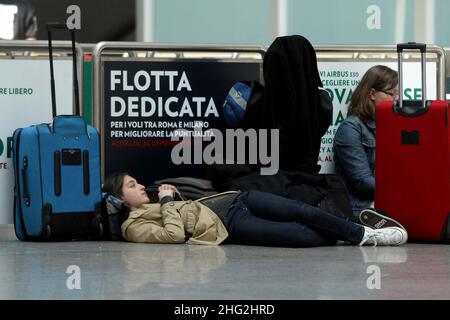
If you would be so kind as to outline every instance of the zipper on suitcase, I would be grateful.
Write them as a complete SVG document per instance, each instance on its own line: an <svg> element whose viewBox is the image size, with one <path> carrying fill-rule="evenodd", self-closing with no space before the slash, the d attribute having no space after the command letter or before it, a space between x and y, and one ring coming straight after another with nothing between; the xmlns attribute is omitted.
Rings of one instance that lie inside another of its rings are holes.
<svg viewBox="0 0 450 320"><path fill-rule="evenodd" d="M56 196L60 196L61 194L61 155L60 151L55 151L54 154L54 192Z"/></svg>
<svg viewBox="0 0 450 320"><path fill-rule="evenodd" d="M20 176L18 176L19 160L19 149L21 133L22 129L18 129L20 130L17 134L17 140L15 145L14 146L15 168L17 168L17 174L16 178L17 188L16 190L17 194L17 198L19 210L18 211L20 212L16 212L16 207L14 207L14 214L18 214L19 216L20 221L21 225L20 228L23 234L25 240L28 236L23 217L23 212L22 205L20 197ZM17 232L15 229L16 235L17 237ZM16 223L16 221L13 222ZM16 196L15 199L16 201Z"/></svg>
<svg viewBox="0 0 450 320"><path fill-rule="evenodd" d="M90 192L90 183L89 164L89 152L88 150L84 150L83 153L83 183L84 191L85 195L88 195Z"/></svg>
<svg viewBox="0 0 450 320"><path fill-rule="evenodd" d="M25 203L26 207L30 207L30 199L28 187L27 178L28 159L26 155L25 157L23 157L22 167L21 171L23 184L23 196L25 199Z"/></svg>
<svg viewBox="0 0 450 320"><path fill-rule="evenodd" d="M448 106L445 110L446 123L446 127L448 127L448 108L449 110Z"/></svg>

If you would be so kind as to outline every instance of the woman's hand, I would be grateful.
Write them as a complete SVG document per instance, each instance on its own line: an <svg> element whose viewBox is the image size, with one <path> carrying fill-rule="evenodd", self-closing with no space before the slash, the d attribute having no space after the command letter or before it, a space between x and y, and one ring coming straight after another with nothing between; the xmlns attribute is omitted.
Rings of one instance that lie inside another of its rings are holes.
<svg viewBox="0 0 450 320"><path fill-rule="evenodd" d="M158 187L158 194L159 200L160 200L166 196L169 196L173 198L175 197L176 188L172 185L166 184L162 184L162 185Z"/></svg>

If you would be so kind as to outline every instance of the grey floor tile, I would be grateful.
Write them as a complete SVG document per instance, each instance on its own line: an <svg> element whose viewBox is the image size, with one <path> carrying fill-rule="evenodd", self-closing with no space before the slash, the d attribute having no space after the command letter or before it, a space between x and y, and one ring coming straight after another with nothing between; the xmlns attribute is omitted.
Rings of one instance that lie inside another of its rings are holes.
<svg viewBox="0 0 450 320"><path fill-rule="evenodd" d="M419 244L409 243L402 247L359 247L347 245L302 249L258 247L230 245L215 247L204 246L140 244L120 242L73 242L39 243L17 241L11 232L3 228L0 237L0 299L168 299L172 300L277 299L450 299L450 245Z"/></svg>

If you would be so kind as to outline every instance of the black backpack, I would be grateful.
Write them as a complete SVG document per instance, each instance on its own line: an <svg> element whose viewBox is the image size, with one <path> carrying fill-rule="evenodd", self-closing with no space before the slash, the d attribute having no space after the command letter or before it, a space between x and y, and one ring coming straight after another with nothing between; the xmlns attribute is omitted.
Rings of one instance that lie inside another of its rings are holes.
<svg viewBox="0 0 450 320"><path fill-rule="evenodd" d="M121 232L121 226L124 221L128 218L129 211L127 207L125 206L121 200L114 196L104 192L102 200L102 209L103 233L101 240L108 240L123 241L124 239Z"/></svg>

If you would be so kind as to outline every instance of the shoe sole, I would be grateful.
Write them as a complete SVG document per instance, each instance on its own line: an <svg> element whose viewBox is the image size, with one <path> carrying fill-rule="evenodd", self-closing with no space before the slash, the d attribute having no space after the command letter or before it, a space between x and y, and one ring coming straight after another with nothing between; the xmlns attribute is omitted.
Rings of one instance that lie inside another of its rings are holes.
<svg viewBox="0 0 450 320"><path fill-rule="evenodd" d="M372 228L377 229L389 227L398 227L406 231L406 230L401 224L394 220L388 217L371 210L363 210L360 215L359 219L362 224Z"/></svg>

